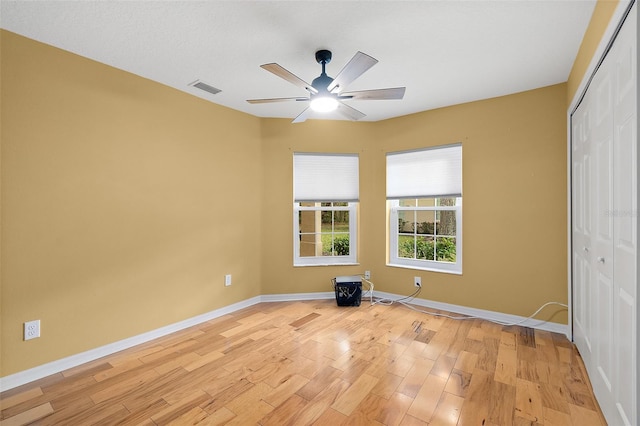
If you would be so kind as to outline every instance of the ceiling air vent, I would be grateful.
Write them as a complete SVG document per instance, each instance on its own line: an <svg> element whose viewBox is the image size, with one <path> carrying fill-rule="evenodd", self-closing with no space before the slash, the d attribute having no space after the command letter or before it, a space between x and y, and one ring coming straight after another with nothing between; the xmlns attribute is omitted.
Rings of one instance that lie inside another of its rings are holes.
<svg viewBox="0 0 640 426"><path fill-rule="evenodd" d="M216 94L220 92L221 92L221 90L214 87L199 80L197 80L192 83L190 83L190 86L192 86L207 92L215 95Z"/></svg>

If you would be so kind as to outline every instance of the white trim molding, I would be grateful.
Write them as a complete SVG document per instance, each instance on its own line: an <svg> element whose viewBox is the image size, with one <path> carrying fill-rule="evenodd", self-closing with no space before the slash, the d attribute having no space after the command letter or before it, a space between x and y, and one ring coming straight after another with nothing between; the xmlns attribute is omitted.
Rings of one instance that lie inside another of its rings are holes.
<svg viewBox="0 0 640 426"><path fill-rule="evenodd" d="M315 300L326 300L335 298L335 292L316 292L310 293L276 294L258 296L154 330L87 351L0 378L0 390L5 391L48 376L115 353L135 346L240 310L262 302L273 302ZM567 325L548 322L485 310L416 298L411 300L412 305L420 306L475 317L492 321L497 321L510 323L523 322L519 325L568 335ZM392 300L397 300L406 296L376 291L373 301L382 298ZM363 290L363 298L360 308L371 306L369 291Z"/></svg>

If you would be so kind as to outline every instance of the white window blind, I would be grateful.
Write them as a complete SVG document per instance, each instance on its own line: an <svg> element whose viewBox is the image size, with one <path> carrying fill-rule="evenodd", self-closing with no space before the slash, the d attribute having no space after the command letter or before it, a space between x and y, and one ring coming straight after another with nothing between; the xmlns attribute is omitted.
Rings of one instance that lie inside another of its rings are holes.
<svg viewBox="0 0 640 426"><path fill-rule="evenodd" d="M354 202L359 200L359 158L357 154L328 154L306 153L294 153L294 202L317 201L333 201Z"/></svg>
<svg viewBox="0 0 640 426"><path fill-rule="evenodd" d="M462 195L462 144L456 144L422 150L393 153L387 154L387 199L414 198L439 197L458 197Z"/></svg>

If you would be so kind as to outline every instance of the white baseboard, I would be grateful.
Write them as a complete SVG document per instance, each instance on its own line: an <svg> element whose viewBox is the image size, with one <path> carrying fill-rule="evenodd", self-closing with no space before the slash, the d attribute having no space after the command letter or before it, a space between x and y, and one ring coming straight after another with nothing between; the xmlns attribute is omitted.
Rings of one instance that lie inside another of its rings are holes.
<svg viewBox="0 0 640 426"><path fill-rule="evenodd" d="M330 299L335 297L335 294L332 292L316 292L312 293L305 293L283 294L261 295L261 302L273 302L290 301L313 300Z"/></svg>
<svg viewBox="0 0 640 426"><path fill-rule="evenodd" d="M518 323L518 325L562 334L569 337L569 332L568 325L551 322L535 319L529 319L525 317L463 306L416 298L410 301L411 304L428 308L445 311L502 323L507 323L511 324ZM375 291L374 298L384 298L394 300L405 297L389 293Z"/></svg>
<svg viewBox="0 0 640 426"><path fill-rule="evenodd" d="M335 297L335 292L316 292L311 293L277 294L258 296L154 330L87 351L0 378L0 390L5 391L48 376L149 341L222 316L256 304L262 302L271 302L331 299ZM413 299L410 304L490 320L511 323L517 323L524 321L519 325L568 335L568 326L561 324L526 318L518 316L439 302L422 299ZM395 300L405 296L383 292L375 291L373 297ZM363 296L362 306L368 306L369 296Z"/></svg>
<svg viewBox="0 0 640 426"><path fill-rule="evenodd" d="M132 347L170 334L184 329L225 315L261 302L261 298L257 296L240 302L163 327L100 347L41 365L24 371L0 378L0 390L5 391L48 376Z"/></svg>

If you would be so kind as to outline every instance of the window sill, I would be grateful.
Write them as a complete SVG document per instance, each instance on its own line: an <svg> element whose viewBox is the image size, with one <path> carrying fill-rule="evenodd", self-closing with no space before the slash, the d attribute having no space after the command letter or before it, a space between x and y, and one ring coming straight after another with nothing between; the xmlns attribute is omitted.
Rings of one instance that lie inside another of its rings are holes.
<svg viewBox="0 0 640 426"><path fill-rule="evenodd" d="M462 271L429 267L420 267L397 264L387 263L386 266L399 268L416 270L432 272L443 273L457 275L462 275Z"/></svg>
<svg viewBox="0 0 640 426"><path fill-rule="evenodd" d="M319 267L338 266L358 266L361 264L357 263L330 263L328 264L295 264L292 266L297 267L314 267L321 266Z"/></svg>

